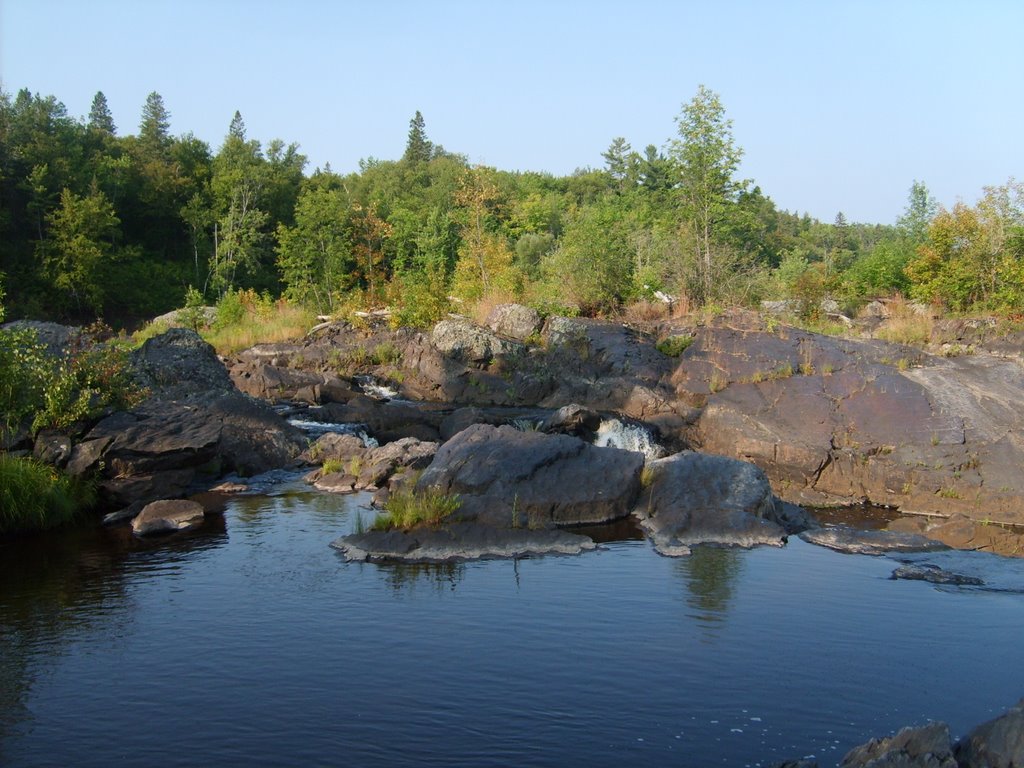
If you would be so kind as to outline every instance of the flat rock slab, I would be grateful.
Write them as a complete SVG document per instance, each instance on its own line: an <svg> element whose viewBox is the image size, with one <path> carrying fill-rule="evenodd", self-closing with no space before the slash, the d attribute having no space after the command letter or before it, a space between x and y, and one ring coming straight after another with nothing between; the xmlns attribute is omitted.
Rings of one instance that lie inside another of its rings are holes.
<svg viewBox="0 0 1024 768"><path fill-rule="evenodd" d="M933 722L924 726L904 728L892 737L874 739L850 751L839 764L841 768L958 768L958 763L953 754L949 729L945 723Z"/></svg>
<svg viewBox="0 0 1024 768"><path fill-rule="evenodd" d="M933 552L948 549L946 545L919 534L874 530L860 530L843 526L835 526L810 530L801 533L800 537L807 542L849 554L883 555L891 553L922 552Z"/></svg>
<svg viewBox="0 0 1024 768"><path fill-rule="evenodd" d="M204 508L197 502L186 500L161 500L147 504L137 516L132 520L132 529L135 534L141 536L174 532L192 527L201 523L204 517Z"/></svg>
<svg viewBox="0 0 1024 768"><path fill-rule="evenodd" d="M984 586L984 581L977 577L953 572L928 564L910 564L897 567L893 572L892 576L893 580L918 580L936 584L960 586Z"/></svg>
<svg viewBox="0 0 1024 768"><path fill-rule="evenodd" d="M412 530L371 531L342 537L331 543L350 561L393 562L437 562L508 558L556 554L573 555L597 548L595 542L588 537L559 530L496 529L490 526L472 523L455 523L441 528L423 528Z"/></svg>

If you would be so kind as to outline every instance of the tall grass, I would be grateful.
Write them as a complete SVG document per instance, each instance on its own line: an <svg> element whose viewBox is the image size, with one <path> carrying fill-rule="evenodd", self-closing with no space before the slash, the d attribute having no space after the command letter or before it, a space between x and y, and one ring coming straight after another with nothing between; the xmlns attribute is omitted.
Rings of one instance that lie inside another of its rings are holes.
<svg viewBox="0 0 1024 768"><path fill-rule="evenodd" d="M95 490L91 484L64 475L53 467L28 457L13 457L7 454L0 454L0 533L42 530L54 527L70 521L80 509L92 506L95 502Z"/></svg>
<svg viewBox="0 0 1024 768"><path fill-rule="evenodd" d="M437 525L445 518L457 511L462 504L458 495L443 494L440 490L431 488L419 493L411 491L397 491L390 496L385 506L386 513L377 518L372 527L376 530L407 529L420 524Z"/></svg>

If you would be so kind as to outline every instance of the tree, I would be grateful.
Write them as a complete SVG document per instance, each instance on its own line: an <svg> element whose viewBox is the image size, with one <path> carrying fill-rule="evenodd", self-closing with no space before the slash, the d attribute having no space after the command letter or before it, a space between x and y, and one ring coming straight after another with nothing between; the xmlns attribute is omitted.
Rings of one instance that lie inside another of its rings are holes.
<svg viewBox="0 0 1024 768"><path fill-rule="evenodd" d="M88 128L105 133L112 136L116 134L116 128L105 96L101 90L95 94L88 117Z"/></svg>
<svg viewBox="0 0 1024 768"><path fill-rule="evenodd" d="M347 204L343 190L326 186L310 186L300 195L296 208L296 223L294 227L278 225L278 263L289 299L314 306L321 312L332 312L339 292L350 288L354 277L355 265L346 224Z"/></svg>
<svg viewBox="0 0 1024 768"><path fill-rule="evenodd" d="M142 113L139 131L139 140L151 154L164 154L170 145L169 127L170 123L170 115L159 93L151 92L147 97Z"/></svg>
<svg viewBox="0 0 1024 768"><path fill-rule="evenodd" d="M911 245L915 247L923 243L927 238L928 228L937 211L937 204L935 200L929 193L924 183L914 180L909 192L907 206L903 214L897 221L897 226L905 237L910 241Z"/></svg>
<svg viewBox="0 0 1024 768"><path fill-rule="evenodd" d="M246 138L246 128L240 112L236 110L229 126L228 135L244 142Z"/></svg>
<svg viewBox="0 0 1024 768"><path fill-rule="evenodd" d="M733 142L731 120L727 119L718 95L701 85L693 99L683 107L677 119L678 137L670 142L669 154L676 167L679 189L679 202L683 225L690 238L697 269L696 299L703 304L715 295L715 284L722 267L720 231L745 183L733 178L743 152Z"/></svg>
<svg viewBox="0 0 1024 768"><path fill-rule="evenodd" d="M430 160L433 152L432 143L427 139L425 131L425 122L421 113L417 110L414 117L410 120L408 138L403 160L412 164L423 163Z"/></svg>
<svg viewBox="0 0 1024 768"><path fill-rule="evenodd" d="M605 160L606 168L612 179L617 190L621 193L626 191L635 186L639 177L640 158L631 148L630 144L622 137L616 137L606 151L601 155Z"/></svg>
<svg viewBox="0 0 1024 768"><path fill-rule="evenodd" d="M101 191L94 189L89 195L81 197L64 188L61 194L59 208L47 217L51 236L51 240L40 244L49 276L59 292L71 298L77 311L87 308L99 314L102 310L106 293L104 274L111 256L115 238L119 232L120 222L112 206Z"/></svg>

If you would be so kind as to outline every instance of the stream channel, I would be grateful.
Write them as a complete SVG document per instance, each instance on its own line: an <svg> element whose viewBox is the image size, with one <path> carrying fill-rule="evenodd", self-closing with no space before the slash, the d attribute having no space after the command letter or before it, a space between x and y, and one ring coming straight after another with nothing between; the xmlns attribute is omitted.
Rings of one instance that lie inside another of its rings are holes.
<svg viewBox="0 0 1024 768"><path fill-rule="evenodd" d="M907 725L940 718L957 736L1015 703L1024 692L1022 562L981 555L972 561L996 588L950 587L890 579L894 559L839 554L793 538L786 547L745 551L700 547L687 559L662 558L627 525L612 529L599 550L579 556L410 567L347 563L328 543L373 516L366 493L346 497L315 493L295 475L261 495L235 496L199 530L156 540L136 540L126 528L87 527L0 543L0 766L163 766L238 765L485 766L758 765L814 755L821 765L834 765L850 747Z"/></svg>

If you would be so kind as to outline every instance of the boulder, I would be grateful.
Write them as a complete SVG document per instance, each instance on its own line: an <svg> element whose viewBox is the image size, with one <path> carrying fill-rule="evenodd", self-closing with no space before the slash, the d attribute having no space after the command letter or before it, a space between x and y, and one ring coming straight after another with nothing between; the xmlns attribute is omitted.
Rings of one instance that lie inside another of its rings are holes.
<svg viewBox="0 0 1024 768"><path fill-rule="evenodd" d="M372 435L381 443L406 437L413 437L426 441L439 441L439 428L443 416L441 412L401 403L379 401L365 395L357 395L343 405L334 403L323 406L319 416L325 421L349 424L365 424Z"/></svg>
<svg viewBox="0 0 1024 768"><path fill-rule="evenodd" d="M103 453L113 438L109 437L89 440L74 445L69 459L65 469L68 474L77 477L87 475L100 470Z"/></svg>
<svg viewBox="0 0 1024 768"><path fill-rule="evenodd" d="M399 468L422 469L427 467L437 452L440 443L422 441L412 437L400 439L379 447L368 450L363 456L356 485L357 489L372 490L382 486Z"/></svg>
<svg viewBox="0 0 1024 768"><path fill-rule="evenodd" d="M975 728L970 734L959 741L954 748L957 762L961 768L1019 768L1024 765L1024 698L1019 703L1002 715Z"/></svg>
<svg viewBox="0 0 1024 768"><path fill-rule="evenodd" d="M431 344L446 357L466 363L487 364L497 357L506 357L525 353L526 349L521 343L505 339L462 318L441 321L433 328L430 339Z"/></svg>
<svg viewBox="0 0 1024 768"><path fill-rule="evenodd" d="M539 332L542 322L539 314L534 309L518 304L501 304L494 307L489 314L486 321L486 326L496 333L519 341L523 341Z"/></svg>
<svg viewBox="0 0 1024 768"><path fill-rule="evenodd" d="M649 486L642 495L636 507L636 514L658 551L667 555L686 555L694 544L709 544L750 547L763 544L781 546L786 540L786 530L776 520L776 502L764 473L752 464L728 458L685 451L669 457L649 462L647 468Z"/></svg>
<svg viewBox="0 0 1024 768"><path fill-rule="evenodd" d="M355 457L362 457L367 448L362 439L353 434L339 433L326 433L318 438L309 448L300 455L301 459L310 463L323 463L327 460L332 460L346 462Z"/></svg>
<svg viewBox="0 0 1024 768"><path fill-rule="evenodd" d="M132 363L136 370L137 378L146 386L165 397L184 397L190 395L232 391L236 390L227 372L213 348L191 329L173 328L164 333L149 339L137 350L132 353Z"/></svg>
<svg viewBox="0 0 1024 768"><path fill-rule="evenodd" d="M596 433L602 423L602 416L595 411L577 404L570 404L560 408L545 418L538 428L541 432L574 435L579 437L590 438Z"/></svg>
<svg viewBox="0 0 1024 768"><path fill-rule="evenodd" d="M839 764L839 768L958 768L958 763L953 754L949 729L945 723L933 722L924 726L904 728L892 737L874 739L848 752Z"/></svg>
<svg viewBox="0 0 1024 768"><path fill-rule="evenodd" d="M585 351L589 346L589 342L586 324L580 321L564 317L555 316L548 318L544 328L544 337L548 345L554 347L573 347Z"/></svg>
<svg viewBox="0 0 1024 768"><path fill-rule="evenodd" d="M179 499L177 500L161 500L148 503L132 521L132 529L135 534L141 536L173 532L193 527L202 522L204 515L204 510L201 504L193 501Z"/></svg>
<svg viewBox="0 0 1024 768"><path fill-rule="evenodd" d="M612 448L598 448L574 437L519 431L509 426L474 425L459 433L439 449L417 484L417 490L436 489L446 494L458 494L463 502L458 517L501 528L544 528L611 521L628 515L639 490L639 480L644 461L641 454Z"/></svg>
<svg viewBox="0 0 1024 768"><path fill-rule="evenodd" d="M59 468L63 468L68 464L73 452L71 438L67 435L47 430L39 433L36 438L33 453L34 457L45 463L53 465Z"/></svg>

